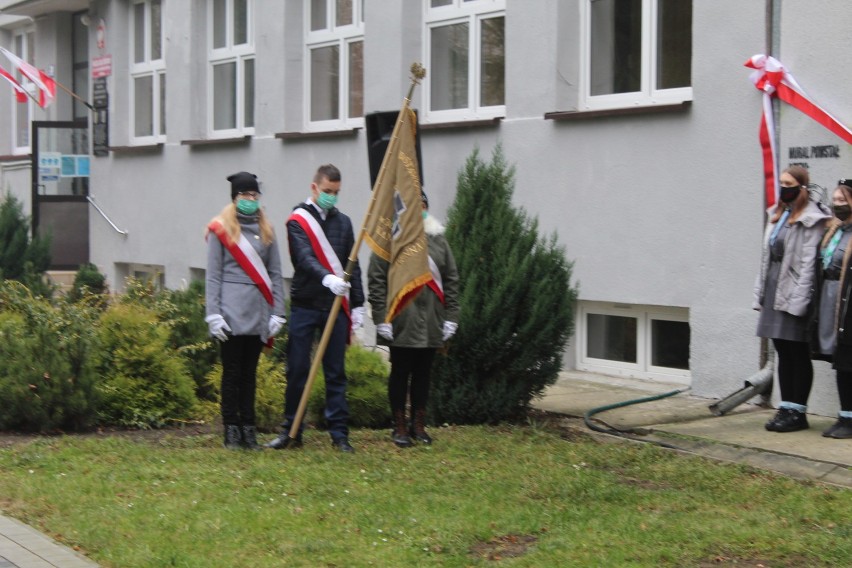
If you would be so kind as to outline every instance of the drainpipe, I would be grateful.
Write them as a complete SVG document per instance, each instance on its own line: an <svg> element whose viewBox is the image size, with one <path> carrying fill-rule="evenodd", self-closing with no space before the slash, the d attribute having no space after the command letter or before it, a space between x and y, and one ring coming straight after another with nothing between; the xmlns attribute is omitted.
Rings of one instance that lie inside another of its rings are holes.
<svg viewBox="0 0 852 568"><path fill-rule="evenodd" d="M738 390L716 403L708 407L715 416L721 416L756 396L761 396L764 403L768 402L773 387L774 371L774 365L773 354L769 347L769 341L765 338L760 338L759 361L760 370L745 380L744 387ZM779 51L779 39L775 31L779 29L782 0L766 0L765 4L766 8L765 31L767 55L776 56ZM778 135L780 128L778 100L773 100L773 109L775 114L776 134L776 149L778 146Z"/></svg>

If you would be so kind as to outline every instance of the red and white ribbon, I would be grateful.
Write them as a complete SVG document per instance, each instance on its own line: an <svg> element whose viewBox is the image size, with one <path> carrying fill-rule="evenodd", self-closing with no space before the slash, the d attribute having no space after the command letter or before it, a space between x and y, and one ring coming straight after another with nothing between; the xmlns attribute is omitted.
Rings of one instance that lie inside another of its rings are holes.
<svg viewBox="0 0 852 568"><path fill-rule="evenodd" d="M752 56L744 65L756 70L749 76L755 87L763 93L763 111L759 136L763 154L766 204L768 208L777 202L779 187L777 176L778 153L775 144L775 125L771 99L776 96L811 118L850 144L852 144L852 131L833 116L809 98L793 76L788 72L780 61L770 56L760 54Z"/></svg>
<svg viewBox="0 0 852 568"><path fill-rule="evenodd" d="M344 270L342 264L320 225L310 213L301 208L296 208L286 222L294 221L298 223L308 237L315 255L322 266L340 278L344 278ZM342 308L350 323L349 327L351 335L351 316L349 304L349 293L342 297Z"/></svg>

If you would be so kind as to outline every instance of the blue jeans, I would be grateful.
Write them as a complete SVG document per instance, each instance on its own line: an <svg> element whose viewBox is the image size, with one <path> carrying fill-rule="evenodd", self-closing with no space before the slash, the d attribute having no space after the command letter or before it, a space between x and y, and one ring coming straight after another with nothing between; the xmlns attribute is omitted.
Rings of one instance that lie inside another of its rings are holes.
<svg viewBox="0 0 852 568"><path fill-rule="evenodd" d="M329 315L329 311L292 307L289 321L287 355L287 383L285 397L285 414L284 431L288 433L301 399L310 369L313 344L321 335ZM348 427L349 409L346 396L345 354L349 330L349 321L342 309L338 314L322 362L326 388L326 404L324 413L332 440L348 436ZM301 436L302 430L301 424L298 436Z"/></svg>

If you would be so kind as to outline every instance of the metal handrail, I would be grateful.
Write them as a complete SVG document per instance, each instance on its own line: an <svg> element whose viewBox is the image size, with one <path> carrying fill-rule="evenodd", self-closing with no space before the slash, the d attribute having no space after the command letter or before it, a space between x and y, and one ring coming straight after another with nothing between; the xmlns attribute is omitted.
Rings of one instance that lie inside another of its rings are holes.
<svg viewBox="0 0 852 568"><path fill-rule="evenodd" d="M94 207L111 226L120 234L126 236L127 236L129 232L119 229L116 225L106 214L93 199L93 196L87 195L86 197L87 201L93 205Z"/></svg>

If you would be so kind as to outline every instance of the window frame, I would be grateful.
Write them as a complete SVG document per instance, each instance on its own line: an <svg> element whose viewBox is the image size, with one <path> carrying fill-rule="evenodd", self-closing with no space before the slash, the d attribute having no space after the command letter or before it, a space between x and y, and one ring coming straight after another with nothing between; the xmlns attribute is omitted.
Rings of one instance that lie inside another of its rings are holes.
<svg viewBox="0 0 852 568"><path fill-rule="evenodd" d="M450 4L436 7L431 7L431 0L424 0L424 19L423 60L427 69L427 74L422 90L423 104L422 123L458 122L501 118L506 116L505 91L505 72L504 76L504 95L503 104L484 106L479 104L481 100L481 72L482 56L481 49L483 21L488 19L503 18L505 34L506 14L506 0L452 0ZM468 83L467 106L463 108L452 109L432 110L431 92L433 73L429 73L432 68L432 33L435 29L464 23L468 23L468 62L467 79Z"/></svg>
<svg viewBox="0 0 852 568"><path fill-rule="evenodd" d="M340 26L336 26L336 0L326 0L326 19L325 28L318 30L311 30L312 24L311 20L312 0L304 0L304 84L303 100L304 122L307 131L331 131L364 127L364 110L363 67L362 71L362 90L361 95L362 107L360 116L350 117L351 105L349 86L352 78L350 71L352 44L361 43L362 60L363 64L365 34L364 15L364 0L352 0L352 23ZM314 99L312 95L312 56L313 50L338 46L338 119L312 120L312 103Z"/></svg>
<svg viewBox="0 0 852 568"><path fill-rule="evenodd" d="M581 0L580 5L580 72L581 84L579 106L580 110L588 111L648 107L663 105L680 104L693 100L693 89L691 83L689 87L662 89L655 89L657 73L658 0L642 0L641 45L642 43L640 90L635 92L600 95L591 95L591 33L592 17L591 3L596 0Z"/></svg>
<svg viewBox="0 0 852 568"><path fill-rule="evenodd" d="M246 0L246 43L234 45L234 0L225 0L225 47L214 48L215 35L214 8L212 1L208 4L207 17L207 42L208 52L207 69L209 76L207 83L207 127L209 138L216 139L255 135L255 123L250 126L245 125L246 110L245 75L246 61L252 61L255 83L252 103L255 107L252 111L252 116L256 124L256 55L254 40L255 33L254 16L254 0ZM235 63L234 85L235 123L234 128L215 129L216 90L214 87L215 67Z"/></svg>
<svg viewBox="0 0 852 568"><path fill-rule="evenodd" d="M28 100L23 103L18 103L14 96L10 97L11 105L11 122L10 143L13 155L26 155L32 153L32 123L35 119L34 113L37 106L32 97L38 97L38 88L17 70L10 67L6 67L19 83L29 94ZM25 61L35 66L34 58L35 54L29 54L28 35L32 40L33 51L35 51L35 26L28 26L13 30L11 47L10 51ZM20 105L26 105L26 121L27 145L18 145L19 115ZM22 48L19 53L17 46L18 38L22 38L21 43Z"/></svg>
<svg viewBox="0 0 852 568"><path fill-rule="evenodd" d="M689 323L689 310L684 308L612 303L608 302L579 301L577 305L576 338L576 366L578 370L605 374L686 384L691 384L691 370L652 365L652 322L656 320ZM636 356L637 361L633 363L590 357L586 355L588 351L588 338L587 316L591 314L596 315L628 317L637 319Z"/></svg>
<svg viewBox="0 0 852 568"><path fill-rule="evenodd" d="M166 0L160 0L160 59L152 59L151 29L152 23L152 0L132 0L130 14L130 21L131 39L129 53L129 137L131 145L144 145L165 142L167 129L167 118L165 114L166 109L162 108L161 91L164 87L163 82L166 78L166 44L163 37L162 14L163 6ZM151 107L152 135L138 136L136 132L136 80L145 77L151 77ZM136 6L144 4L143 43L143 61L135 62L136 28ZM165 132L161 132L161 122L165 125Z"/></svg>

